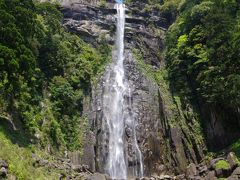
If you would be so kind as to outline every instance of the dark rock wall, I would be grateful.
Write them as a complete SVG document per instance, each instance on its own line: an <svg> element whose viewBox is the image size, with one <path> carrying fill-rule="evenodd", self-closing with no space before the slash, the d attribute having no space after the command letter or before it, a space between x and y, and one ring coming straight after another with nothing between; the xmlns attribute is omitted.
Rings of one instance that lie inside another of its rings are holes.
<svg viewBox="0 0 240 180"><path fill-rule="evenodd" d="M139 145L144 157L144 167L146 175L161 174L166 172L175 173L179 173L184 172L188 164L192 162L197 163L202 159L205 146L201 133L196 130L200 128L197 117L194 114L191 106L187 105L183 105L175 100L169 91L165 91L139 67L136 56L135 50L141 54L144 63L150 66L153 70L164 68L164 59L162 55L164 48L164 39L166 30L168 26L167 21L158 16L157 13L146 14L142 9L141 4L134 4L128 7L126 22L125 44L126 42L125 61L126 76L133 88L133 106L137 115L138 126L136 130ZM113 4L108 4L107 8L100 8L95 6L78 3L63 7L64 19L63 24L68 30L78 34L82 38L96 47L103 39L110 44L114 44L115 24L115 17L116 10L112 9ZM91 131L89 134L90 138L86 141L84 158L82 161L98 171L103 172L106 161L106 157L103 153L107 146L107 139L103 136L102 127L103 127L101 106L102 100L103 82L103 78L99 76L98 83L92 88L92 93L85 103L84 112L89 117ZM126 141L132 135L126 129ZM131 157L128 157L129 164L131 164Z"/></svg>
<svg viewBox="0 0 240 180"><path fill-rule="evenodd" d="M231 109L230 108L228 109L224 108L220 105L215 105L211 107L208 105L201 107L204 122L205 131L207 138L207 142L208 146L211 151L218 151L225 148L240 138L240 133L239 129L240 125L240 116L239 112L235 112Z"/></svg>

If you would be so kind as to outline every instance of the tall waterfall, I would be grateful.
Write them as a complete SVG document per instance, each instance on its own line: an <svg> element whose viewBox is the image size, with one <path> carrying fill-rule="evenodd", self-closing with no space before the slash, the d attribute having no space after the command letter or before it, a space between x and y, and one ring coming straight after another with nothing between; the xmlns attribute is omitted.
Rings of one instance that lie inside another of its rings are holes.
<svg viewBox="0 0 240 180"><path fill-rule="evenodd" d="M137 141L135 129L136 123L133 114L131 95L131 89L128 81L125 76L124 67L124 39L125 17L125 4L116 4L115 7L117 10L117 26L116 41L115 43L116 49L113 54L113 61L108 69L105 77L103 97L103 116L107 124L107 129L104 129L105 132L109 132L106 134L108 141L108 147L106 171L112 179L127 179L129 174L130 174L136 177L143 177L143 168L142 157L141 152L138 146ZM135 162L134 168L130 168L132 172L128 172L128 155L127 144L125 137L125 127L127 121L132 131L131 146Z"/></svg>

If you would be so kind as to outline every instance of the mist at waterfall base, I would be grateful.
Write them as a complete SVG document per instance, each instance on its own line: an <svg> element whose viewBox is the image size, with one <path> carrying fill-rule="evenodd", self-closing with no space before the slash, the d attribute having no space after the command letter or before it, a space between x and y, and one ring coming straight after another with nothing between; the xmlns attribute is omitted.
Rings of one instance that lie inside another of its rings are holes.
<svg viewBox="0 0 240 180"><path fill-rule="evenodd" d="M125 5L122 3L116 3L115 7L117 10L117 28L115 44L116 47L113 53L113 57L112 62L110 66L107 70L104 81L103 106L103 117L107 125L103 129L105 133L106 138L108 142L108 149L106 153L107 157L105 170L108 175L113 179L127 179L129 176L134 177L143 177L143 168L142 155L137 142L136 131L135 129L137 124L134 115L132 104L132 90L126 77L125 78L124 59L124 40L125 18ZM125 131L126 123L132 131L131 140L130 139L131 145L126 140L125 135ZM132 151L131 158L135 163L129 167L128 160L129 155L128 152L128 148ZM121 0L116 2L122 2Z"/></svg>

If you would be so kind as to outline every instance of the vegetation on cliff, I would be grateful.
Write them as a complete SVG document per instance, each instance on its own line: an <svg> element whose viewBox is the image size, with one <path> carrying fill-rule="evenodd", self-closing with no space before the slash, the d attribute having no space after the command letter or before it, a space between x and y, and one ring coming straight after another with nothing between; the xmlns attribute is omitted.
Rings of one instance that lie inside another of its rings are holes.
<svg viewBox="0 0 240 180"><path fill-rule="evenodd" d="M199 96L207 102L214 104L220 104L223 106L228 107L235 111L238 111L240 99L239 88L240 90L240 69L238 68L239 64L239 41L240 37L239 30L239 16L240 4L236 1L225 1L214 0L210 1L198 1L190 8L184 9L177 21L170 29L168 36L168 50L167 57L170 74L175 83L175 88L179 93L190 96L195 95Z"/></svg>
<svg viewBox="0 0 240 180"><path fill-rule="evenodd" d="M43 148L52 147L49 149L70 150L81 149L83 136L83 132L87 129L87 120L81 115L83 104L83 97L91 91L91 83L96 75L101 71L108 58L110 50L108 46L103 44L101 47L94 47L82 41L79 36L67 32L61 27L62 15L57 6L47 3L38 3L34 4L31 0L0 0L0 27L0 112L1 122L7 121L11 122L16 129L23 126L26 133L31 141L39 145Z"/></svg>
<svg viewBox="0 0 240 180"><path fill-rule="evenodd" d="M160 70L156 70L150 65L140 63L141 68L146 76L152 77L159 86L162 93L163 99L166 105L175 100L175 105L168 106L167 110L171 111L171 108L176 110L176 104L178 104L179 110L190 115L192 110L196 116L189 118L197 120L192 124L197 125L200 123L205 134L202 132L198 133L194 132L193 136L200 139L204 138L209 150L217 152L224 149L240 137L239 130L240 114L239 109L240 95L239 91L240 87L240 73L239 38L239 21L240 3L235 0L229 0L225 1L217 0L202 0L198 1L178 0L171 0L167 1L157 0L147 0L143 3L145 6L145 12L156 15L157 14L166 19L168 23L172 24L167 31L165 56L167 69L162 65ZM232 145L234 152L239 155L238 141ZM220 123L223 127L223 130L217 128ZM127 1L130 3L141 3L138 1ZM171 87L164 91L168 85ZM192 134L188 129L187 133ZM170 91L173 98L169 95ZM178 122L181 118L177 117ZM191 107L189 110L185 107ZM174 124L174 120L170 123ZM188 122L187 126L191 124Z"/></svg>
<svg viewBox="0 0 240 180"><path fill-rule="evenodd" d="M240 49L239 42L240 36L239 32L240 12L240 1L230 0L223 1L219 0L186 1L179 6L180 14L175 23L169 28L167 35L167 53L166 57L170 80L175 93L178 93L181 97L195 103L199 106L200 112L204 113L204 116L210 118L209 115L215 116L219 113L222 120L225 121L226 127L232 127L228 131L232 131L238 127L239 120L240 86ZM208 116L206 112L210 112Z"/></svg>
<svg viewBox="0 0 240 180"><path fill-rule="evenodd" d="M89 95L96 76L102 71L109 58L111 51L109 45L103 43L97 47L87 44L78 36L68 32L61 25L63 17L59 6L48 3L38 3L31 0L0 0L0 158L4 158L9 164L10 173L21 179L42 179L46 178L53 179L58 176L54 173L48 173L45 168L33 168L32 153L41 154L39 149L43 149L50 153L81 150L84 142L84 134L89 128L87 119L82 115L84 98ZM147 14L157 10L159 16L165 18L168 24L172 24L167 32L166 45L166 68L153 69L152 65L145 64L143 58L139 52L135 52L137 63L144 74L151 78L158 85L161 92L161 99L164 103L168 116L168 120L171 127L179 126L183 131L188 133L186 147L190 149L196 145L200 147L205 142L200 125L216 114L220 114L221 118L229 129L233 131L238 131L240 118L240 3L236 0L146 0L144 10ZM236 135L231 141L237 141L229 147L240 158L240 142ZM223 161L219 161L216 168L227 169L230 165ZM101 0L99 5L105 7L107 1ZM135 3L131 0L128 0L127 3Z"/></svg>

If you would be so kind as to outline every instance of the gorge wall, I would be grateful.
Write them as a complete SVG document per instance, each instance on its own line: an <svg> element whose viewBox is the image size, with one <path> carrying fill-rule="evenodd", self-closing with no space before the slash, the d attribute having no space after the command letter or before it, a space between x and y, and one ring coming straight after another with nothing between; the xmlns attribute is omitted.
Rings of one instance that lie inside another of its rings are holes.
<svg viewBox="0 0 240 180"><path fill-rule="evenodd" d="M160 17L157 11L150 13L143 12L144 3L132 3L127 9L125 40L125 63L126 75L133 89L132 105L135 110L138 123L137 130L137 140L144 157L144 171L146 175L159 174L166 172L176 173L180 173L184 171L189 163L193 162L198 163L202 158L205 147L200 130L200 126L197 122L197 118L192 111L190 106L187 104L184 111L181 104L172 96L163 77L159 85L153 77L155 73L164 69L164 61L163 54L165 33L169 25L166 19ZM64 25L68 30L78 34L82 38L86 41L94 45L105 41L112 45L114 44L115 24L115 17L116 11L113 3L107 4L107 7L99 7L81 3L74 3L65 7L61 10L64 14ZM102 118L102 97L104 86L103 78L99 77L90 97L85 104L85 114L89 117L92 134L92 138L89 139L92 143L87 142L85 158L92 169L97 171L104 172L104 162L106 157L102 155L102 151L106 147L106 143L103 139ZM126 127L125 132L125 136L129 144L133 133ZM133 165L138 162L132 162L131 151L128 160L129 166Z"/></svg>
<svg viewBox="0 0 240 180"><path fill-rule="evenodd" d="M234 180L240 179L240 72L240 1L234 0L126 0L126 25L125 29L125 10L122 5L116 5L114 0L1 0L0 7L0 113L0 179L85 179L89 180L124 179L142 179L146 180L173 179L210 180L221 179Z"/></svg>
<svg viewBox="0 0 240 180"><path fill-rule="evenodd" d="M190 163L200 163L207 149L206 144L196 108L189 104L181 101L176 95L172 94L166 79L165 60L164 61L165 39L166 31L170 25L168 20L161 17L158 11L147 12L144 8L146 3L137 1L127 6L127 11L125 37L125 59L124 64L126 71L126 75L133 89L132 104L135 111L138 123L137 130L137 140L144 158L144 171L146 175L169 173L178 174L184 172ZM70 31L76 33L87 42L95 45L103 43L114 44L114 37L116 29L115 25L116 21L115 15L114 2L109 2L103 6L99 6L99 1L83 2L65 5L62 9L64 16L64 27ZM82 161L90 166L94 170L104 173L104 164L106 156L103 156L103 149L106 149L107 142L103 140L103 136L102 121L103 117L102 106L104 85L103 76L98 78L97 83L93 86L91 94L85 100L84 114L88 117L91 131L87 137L84 154ZM217 118L211 117L204 127L208 127L205 131L209 140L209 144L213 143L217 137L224 137L225 135L223 126ZM125 130L125 138L130 145L132 132L126 125ZM129 166L136 164L131 157L131 149L129 145L129 153L128 162ZM227 142L221 142L225 146Z"/></svg>

